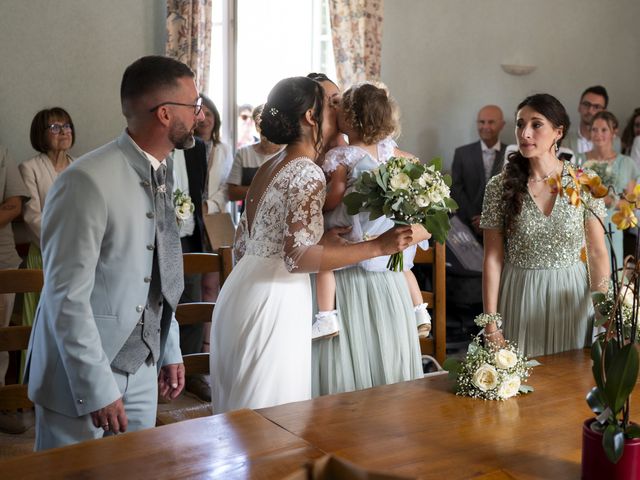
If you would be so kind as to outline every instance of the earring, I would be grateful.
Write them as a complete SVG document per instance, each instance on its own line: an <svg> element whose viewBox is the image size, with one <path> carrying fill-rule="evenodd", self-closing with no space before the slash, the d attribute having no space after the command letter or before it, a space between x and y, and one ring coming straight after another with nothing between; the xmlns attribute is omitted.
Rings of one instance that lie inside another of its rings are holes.
<svg viewBox="0 0 640 480"><path fill-rule="evenodd" d="M555 144L555 152L557 153L559 150L559 144L557 141Z"/></svg>

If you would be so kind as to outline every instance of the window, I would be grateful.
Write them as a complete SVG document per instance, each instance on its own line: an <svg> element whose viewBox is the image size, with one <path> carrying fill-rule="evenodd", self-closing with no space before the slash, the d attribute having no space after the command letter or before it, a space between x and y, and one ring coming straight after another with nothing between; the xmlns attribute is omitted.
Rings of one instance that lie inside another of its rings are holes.
<svg viewBox="0 0 640 480"><path fill-rule="evenodd" d="M212 52L209 94L221 112L223 137L227 142L236 137L235 129L238 106L244 104L255 106L265 102L270 89L281 79L292 76L305 75L310 72L324 72L331 78L335 78L335 70L328 5L328 0L213 0L212 27Z"/></svg>

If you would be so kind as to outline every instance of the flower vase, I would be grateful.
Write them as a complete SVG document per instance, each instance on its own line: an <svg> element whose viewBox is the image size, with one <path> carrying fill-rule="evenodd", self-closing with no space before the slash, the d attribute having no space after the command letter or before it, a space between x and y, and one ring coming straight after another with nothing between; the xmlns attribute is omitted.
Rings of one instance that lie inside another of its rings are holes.
<svg viewBox="0 0 640 480"><path fill-rule="evenodd" d="M625 439L624 453L620 459L616 464L610 462L606 456L602 444L602 434L591 429L591 424L595 421L594 417L584 421L583 428L582 461L582 469L581 476L582 480L617 480L636 479L640 478L640 439Z"/></svg>

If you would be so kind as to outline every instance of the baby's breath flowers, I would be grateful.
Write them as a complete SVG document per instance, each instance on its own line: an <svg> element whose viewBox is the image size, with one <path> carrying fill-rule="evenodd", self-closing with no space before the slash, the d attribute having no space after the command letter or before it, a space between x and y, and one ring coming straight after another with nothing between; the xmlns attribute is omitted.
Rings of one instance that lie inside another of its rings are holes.
<svg viewBox="0 0 640 480"><path fill-rule="evenodd" d="M371 220L385 215L393 220L396 225L422 224L437 242L444 243L450 228L448 214L457 209L457 205L450 195L451 176L441 174L442 161L438 158L434 159L427 165L423 164L416 158L392 157L384 164L369 172L364 172L354 185L354 191L345 196L344 202L350 215L369 211ZM401 252L391 256L388 266L390 270L401 271L403 267L403 258Z"/></svg>

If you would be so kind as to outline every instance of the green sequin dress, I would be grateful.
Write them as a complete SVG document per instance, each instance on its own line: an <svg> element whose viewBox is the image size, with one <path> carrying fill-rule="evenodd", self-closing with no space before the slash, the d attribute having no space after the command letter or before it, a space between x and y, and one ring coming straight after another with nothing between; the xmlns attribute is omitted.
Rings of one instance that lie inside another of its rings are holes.
<svg viewBox="0 0 640 480"><path fill-rule="evenodd" d="M542 213L528 193L524 198L521 212L510 235L505 237L504 263L500 283L498 310L503 315L505 339L516 342L521 350L530 357L583 348L590 340L593 309L589 291L587 268L580 258L580 253L585 241L584 224L593 214L585 208L572 206L565 198L558 196L549 217ZM480 226L484 229L504 230L504 205L502 200L503 186L503 173L493 177L487 184ZM582 198L598 217L606 217L604 201L594 199L585 193ZM566 162L562 173L567 174Z"/></svg>

